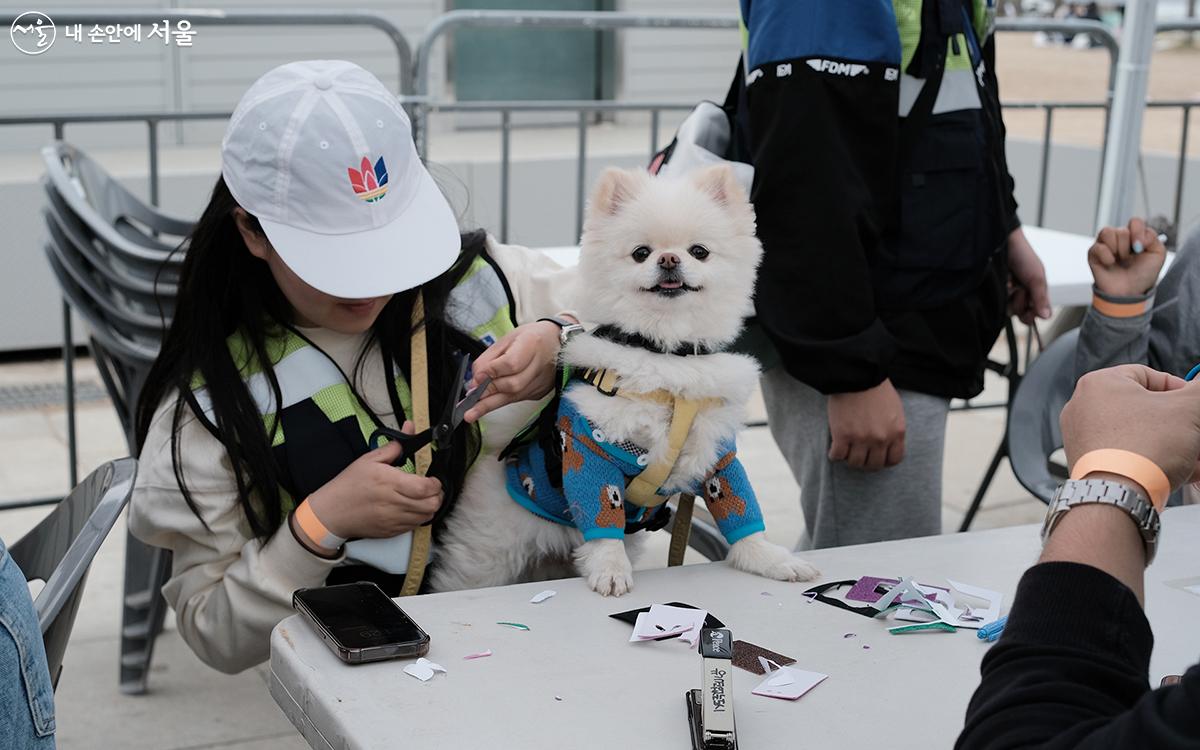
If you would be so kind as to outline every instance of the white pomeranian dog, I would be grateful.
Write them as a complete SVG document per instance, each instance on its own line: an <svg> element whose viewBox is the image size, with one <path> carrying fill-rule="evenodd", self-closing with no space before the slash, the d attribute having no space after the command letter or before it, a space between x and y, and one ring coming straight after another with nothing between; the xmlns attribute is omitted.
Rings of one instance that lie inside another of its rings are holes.
<svg viewBox="0 0 1200 750"><path fill-rule="evenodd" d="M562 362L574 375L554 408L540 419L540 438L520 447L504 464L485 455L472 471L440 539L431 584L438 592L580 574L597 593L619 596L632 589L632 565L626 548L637 546L637 534L626 537L626 524L649 518L668 497L681 492L702 496L731 548L727 560L737 569L787 582L812 579L818 571L785 548L765 540L762 515L733 447L759 374L753 358L725 351L751 313L755 278L762 251L756 236L754 211L729 167L717 165L684 178L654 178L642 171L606 170L589 202L578 271L577 307L590 330L571 339L562 351ZM530 410L510 407L493 416L513 421L511 433L529 418ZM496 451L494 435L483 449Z"/></svg>

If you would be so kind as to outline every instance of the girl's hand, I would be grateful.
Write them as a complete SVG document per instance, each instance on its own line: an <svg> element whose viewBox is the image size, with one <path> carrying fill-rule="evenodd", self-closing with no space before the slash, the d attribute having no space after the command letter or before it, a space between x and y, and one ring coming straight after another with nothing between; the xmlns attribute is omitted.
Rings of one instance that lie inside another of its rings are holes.
<svg viewBox="0 0 1200 750"><path fill-rule="evenodd" d="M559 327L552 322L541 321L520 326L507 334L481 354L474 364L471 389L488 377L493 378L482 399L464 415L467 423L473 423L489 412L511 403L542 398L553 388L558 353L560 348Z"/></svg>
<svg viewBox="0 0 1200 750"><path fill-rule="evenodd" d="M1155 231L1146 226L1143 220L1134 217L1125 228L1105 227L1099 233L1096 241L1089 250L1088 258L1097 290L1113 296L1133 297L1147 294L1156 284L1166 256L1166 251ZM1134 242L1140 242L1143 251L1139 253L1134 252Z"/></svg>
<svg viewBox="0 0 1200 750"><path fill-rule="evenodd" d="M443 488L440 480L411 474L390 464L401 456L400 444L394 440L360 457L339 474L308 497L307 502L317 517L333 534L346 538L389 538L409 531L431 520L443 502ZM413 430L412 422L405 422L402 431L411 434Z"/></svg>

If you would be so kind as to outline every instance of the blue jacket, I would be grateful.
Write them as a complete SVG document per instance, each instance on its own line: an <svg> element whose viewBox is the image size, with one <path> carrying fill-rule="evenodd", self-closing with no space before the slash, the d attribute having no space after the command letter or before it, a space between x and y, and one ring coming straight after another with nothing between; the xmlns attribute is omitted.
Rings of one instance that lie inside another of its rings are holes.
<svg viewBox="0 0 1200 750"><path fill-rule="evenodd" d="M628 480L642 472L647 464L646 449L628 442L613 443L568 400L560 401L556 426L562 450L562 488L553 487L546 468L547 454L538 442L527 445L509 459L507 488L511 497L527 509L544 518L561 524L577 526L586 540L605 538L623 539L627 520L638 521L647 510L625 500L624 491ZM719 451L721 457L703 480L694 485L662 487L659 492L664 501L672 494L684 492L702 496L726 540L731 544L753 533L764 530L763 518L745 471L736 457L735 444L731 437Z"/></svg>

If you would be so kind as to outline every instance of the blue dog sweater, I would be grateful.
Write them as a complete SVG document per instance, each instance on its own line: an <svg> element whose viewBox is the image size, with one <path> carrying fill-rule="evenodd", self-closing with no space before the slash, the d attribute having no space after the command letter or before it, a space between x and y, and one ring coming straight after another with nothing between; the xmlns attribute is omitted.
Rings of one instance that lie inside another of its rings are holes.
<svg viewBox="0 0 1200 750"><path fill-rule="evenodd" d="M560 524L577 526L586 540L624 537L626 520L640 521L648 510L627 501L624 496L627 480L641 473L648 465L646 449L628 442L613 443L567 399L560 400L555 428L562 447L562 489L556 488L551 484L546 468L547 455L538 442L524 446L508 460L506 489L514 500L535 514ZM664 499L678 492L702 495L722 534L730 544L765 528L761 513L746 473L737 458L734 440L730 438L721 445L720 458L699 486L662 487L657 491Z"/></svg>

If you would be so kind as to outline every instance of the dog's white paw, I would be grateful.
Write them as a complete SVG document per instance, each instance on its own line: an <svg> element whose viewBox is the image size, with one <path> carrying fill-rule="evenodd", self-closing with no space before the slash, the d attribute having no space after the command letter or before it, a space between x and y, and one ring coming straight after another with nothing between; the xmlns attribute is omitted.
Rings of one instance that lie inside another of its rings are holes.
<svg viewBox="0 0 1200 750"><path fill-rule="evenodd" d="M768 542L760 531L736 542L731 548L727 560L736 569L777 580L794 582L811 580L819 576L819 571L813 566L782 546Z"/></svg>
<svg viewBox="0 0 1200 750"><path fill-rule="evenodd" d="M620 540L610 539L600 539L586 542L575 550L574 557L580 573L586 580L589 587L604 596L621 596L633 589L632 565Z"/></svg>

